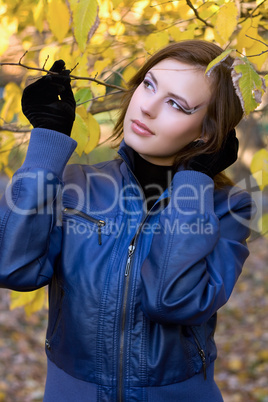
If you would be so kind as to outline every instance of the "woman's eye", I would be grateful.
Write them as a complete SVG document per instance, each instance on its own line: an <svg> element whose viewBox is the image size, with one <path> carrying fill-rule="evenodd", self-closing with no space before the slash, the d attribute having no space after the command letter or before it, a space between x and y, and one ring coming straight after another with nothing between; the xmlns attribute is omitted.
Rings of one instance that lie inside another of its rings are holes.
<svg viewBox="0 0 268 402"><path fill-rule="evenodd" d="M148 79L144 79L143 83L146 89L147 88L153 90L154 90L154 87L152 83Z"/></svg>
<svg viewBox="0 0 268 402"><path fill-rule="evenodd" d="M173 100L171 99L167 101L168 104L174 108L180 111L183 111L182 107L176 102Z"/></svg>

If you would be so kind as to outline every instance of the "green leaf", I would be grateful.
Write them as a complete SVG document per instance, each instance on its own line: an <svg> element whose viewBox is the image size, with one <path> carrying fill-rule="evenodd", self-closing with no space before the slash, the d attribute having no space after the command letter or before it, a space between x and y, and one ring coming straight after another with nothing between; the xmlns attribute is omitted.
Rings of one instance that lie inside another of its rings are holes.
<svg viewBox="0 0 268 402"><path fill-rule="evenodd" d="M263 148L256 152L253 157L251 162L250 169L254 178L255 178L260 189L263 190L265 186L268 186L268 152L267 150Z"/></svg>
<svg viewBox="0 0 268 402"><path fill-rule="evenodd" d="M87 108L88 107L88 103L92 98L92 93L90 89L88 88L80 88L75 94L75 100L78 106L82 104Z"/></svg>
<svg viewBox="0 0 268 402"><path fill-rule="evenodd" d="M97 28L99 24L98 11L98 5L97 0L69 0L69 6L72 14L73 22L74 35L78 45L81 51L85 51L87 44L89 40L93 35Z"/></svg>
<svg viewBox="0 0 268 402"><path fill-rule="evenodd" d="M241 102L242 107L246 115L255 110L257 106L261 103L262 96L265 91L265 84L264 80L260 77L256 71L253 66L246 57L237 57L234 62L232 66L232 78L236 93L239 98Z"/></svg>
<svg viewBox="0 0 268 402"><path fill-rule="evenodd" d="M210 76L215 67L217 66L225 60L230 54L235 49L227 49L217 57L209 63L205 72L206 75L209 76Z"/></svg>

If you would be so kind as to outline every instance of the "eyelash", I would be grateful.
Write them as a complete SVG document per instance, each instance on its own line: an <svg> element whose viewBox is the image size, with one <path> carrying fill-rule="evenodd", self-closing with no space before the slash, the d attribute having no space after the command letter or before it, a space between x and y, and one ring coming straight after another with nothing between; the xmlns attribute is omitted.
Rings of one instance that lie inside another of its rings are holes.
<svg viewBox="0 0 268 402"><path fill-rule="evenodd" d="M169 99L166 103L171 105L172 108L178 111L179 111L186 113L184 111L178 103L172 99ZM153 90L153 92L155 92L155 88L153 84L149 79L145 78L144 77L143 84L146 89L149 89L149 86L151 86ZM171 104L175 105L175 107L174 108Z"/></svg>

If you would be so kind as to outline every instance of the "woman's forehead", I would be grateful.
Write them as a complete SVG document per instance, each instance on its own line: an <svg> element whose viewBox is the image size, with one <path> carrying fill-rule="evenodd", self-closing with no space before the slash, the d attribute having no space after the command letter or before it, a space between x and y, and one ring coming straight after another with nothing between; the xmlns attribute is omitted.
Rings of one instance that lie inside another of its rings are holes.
<svg viewBox="0 0 268 402"><path fill-rule="evenodd" d="M153 66L147 73L152 76L153 80L169 93L171 92L176 94L183 94L187 97L191 104L197 104L203 102L208 102L211 96L212 87L211 86L211 81L205 74L205 68L200 69L199 64L197 67L183 63L173 59L165 59Z"/></svg>
<svg viewBox="0 0 268 402"><path fill-rule="evenodd" d="M189 65L191 64L184 63L175 59L167 58L169 59L166 59L162 60L153 66L149 71L156 70L161 70L176 71L181 72L185 71L187 72L194 71L205 71L205 67L198 65L200 64L193 65Z"/></svg>

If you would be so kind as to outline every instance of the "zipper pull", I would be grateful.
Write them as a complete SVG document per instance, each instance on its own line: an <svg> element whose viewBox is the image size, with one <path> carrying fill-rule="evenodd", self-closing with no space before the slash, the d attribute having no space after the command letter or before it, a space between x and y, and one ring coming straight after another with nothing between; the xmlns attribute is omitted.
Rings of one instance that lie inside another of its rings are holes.
<svg viewBox="0 0 268 402"><path fill-rule="evenodd" d="M132 243L128 248L128 256L125 272L125 276L128 276L130 269L131 259L135 249L135 247Z"/></svg>
<svg viewBox="0 0 268 402"><path fill-rule="evenodd" d="M105 227L105 222L102 220L98 220L98 224L97 222L98 228L98 244L101 245L102 245L101 233L101 229L104 225Z"/></svg>
<svg viewBox="0 0 268 402"><path fill-rule="evenodd" d="M199 354L201 358L203 366L204 377L205 381L207 379L206 370L206 359L205 354L203 349L199 349Z"/></svg>

